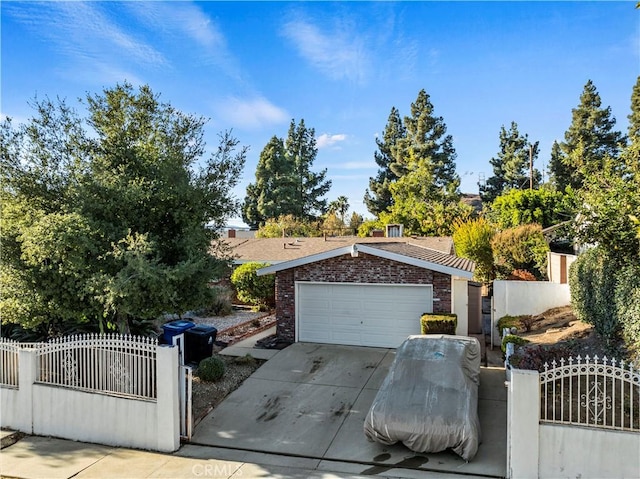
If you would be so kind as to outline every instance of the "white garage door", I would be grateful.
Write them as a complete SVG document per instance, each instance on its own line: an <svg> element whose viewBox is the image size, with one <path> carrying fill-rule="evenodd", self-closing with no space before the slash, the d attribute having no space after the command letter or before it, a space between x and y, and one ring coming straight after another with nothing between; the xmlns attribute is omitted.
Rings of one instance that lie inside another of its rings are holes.
<svg viewBox="0 0 640 479"><path fill-rule="evenodd" d="M432 312L432 285L383 285L331 283L308 283L300 282L296 284L297 329L299 341L396 348L411 334L420 334L420 316L426 312Z"/></svg>

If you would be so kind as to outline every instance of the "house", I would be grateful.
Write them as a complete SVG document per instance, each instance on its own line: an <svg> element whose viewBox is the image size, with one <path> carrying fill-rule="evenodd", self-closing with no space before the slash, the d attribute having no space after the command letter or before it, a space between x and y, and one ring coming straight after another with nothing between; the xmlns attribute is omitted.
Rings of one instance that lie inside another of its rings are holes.
<svg viewBox="0 0 640 479"><path fill-rule="evenodd" d="M456 313L458 317L457 334L481 333L480 304L480 289L476 283L470 283L474 268L474 262L450 254L451 244L443 241L443 251L423 246L436 239L422 238L358 238L327 240L335 248L314 251L318 244L311 245L313 238L298 240L305 245L296 245L295 240L286 240L283 253L298 252L290 260L265 249L263 258L273 264L258 271L258 275L275 274L277 333L282 340L396 348L410 334L420 334L420 316L426 312ZM302 255L294 248L305 249L311 254ZM469 311L476 311L473 319L469 322Z"/></svg>
<svg viewBox="0 0 640 479"><path fill-rule="evenodd" d="M345 236L341 237L285 238L252 238L240 237L236 236L225 238L224 241L231 249L235 264L241 264L254 261L275 264L321 253L357 243L361 244L384 243L405 243L409 241L414 245L438 251L447 254L454 254L453 241L451 237L367 237Z"/></svg>

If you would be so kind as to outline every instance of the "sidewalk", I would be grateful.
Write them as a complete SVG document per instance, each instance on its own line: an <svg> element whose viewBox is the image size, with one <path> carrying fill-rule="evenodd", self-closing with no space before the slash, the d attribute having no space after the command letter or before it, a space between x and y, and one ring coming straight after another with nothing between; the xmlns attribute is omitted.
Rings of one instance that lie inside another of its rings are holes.
<svg viewBox="0 0 640 479"><path fill-rule="evenodd" d="M186 445L174 454L162 454L144 451L110 447L45 437L28 436L0 451L0 475L4 478L39 479L59 479L82 478L110 479L121 478L133 479L152 478L228 478L333 479L364 479L370 476L395 478L452 479L472 479L473 476L400 469L389 470L380 466L355 465L351 463L325 461L319 462L304 458ZM242 458L241 460L230 460L218 459L224 456ZM354 468L367 475L353 475ZM251 457L256 462L248 462Z"/></svg>

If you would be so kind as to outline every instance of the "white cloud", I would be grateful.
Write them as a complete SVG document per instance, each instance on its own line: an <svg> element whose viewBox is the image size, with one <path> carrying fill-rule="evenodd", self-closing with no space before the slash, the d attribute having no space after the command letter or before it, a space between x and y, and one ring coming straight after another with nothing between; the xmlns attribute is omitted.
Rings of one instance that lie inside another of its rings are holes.
<svg viewBox="0 0 640 479"><path fill-rule="evenodd" d="M332 79L346 79L359 84L366 82L370 68L370 57L365 47L366 42L364 37L360 36L355 28L345 23L338 24L332 31L323 31L317 26L308 21L299 19L285 23L282 34L291 41L292 41L299 54L314 67Z"/></svg>
<svg viewBox="0 0 640 479"><path fill-rule="evenodd" d="M120 65L126 60L137 65L157 66L167 64L166 58L157 50L138 36L129 33L117 24L118 16L109 11L109 5L96 2L47 2L34 4L16 2L3 7L3 13L11 16L24 24L34 32L49 41L53 50L69 59L72 64L80 71L99 62Z"/></svg>
<svg viewBox="0 0 640 479"><path fill-rule="evenodd" d="M247 100L231 97L219 104L217 108L219 115L223 118L225 123L235 127L240 127L248 129L259 129L265 126L286 122L291 116L283 109L278 107L262 97Z"/></svg>
<svg viewBox="0 0 640 479"><path fill-rule="evenodd" d="M316 140L316 145L318 149L328 148L338 144L340 142L344 142L347 138L347 134L337 134L333 135L325 134L321 134Z"/></svg>

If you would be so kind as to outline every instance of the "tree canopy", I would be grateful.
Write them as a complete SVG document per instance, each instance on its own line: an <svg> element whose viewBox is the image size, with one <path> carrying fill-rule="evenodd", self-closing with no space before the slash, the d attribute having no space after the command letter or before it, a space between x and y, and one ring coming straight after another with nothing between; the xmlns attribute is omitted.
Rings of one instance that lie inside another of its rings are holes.
<svg viewBox="0 0 640 479"><path fill-rule="evenodd" d="M456 155L451 135L446 135L446 127L443 118L434 115L434 108L426 91L422 89L411 106L411 115L401 120L397 108L392 108L382 139L375 139L379 150L373 157L380 168L376 178L370 178L370 186L365 195L365 202L370 212L378 216L385 211L392 212L401 187L395 187L395 197L393 185L409 172L414 173L419 169L425 171L419 175L428 174L431 184L424 187L449 201L457 201L460 196L459 188L460 178L455 169L455 161ZM439 201L439 198L423 197L429 201ZM406 205L397 205L401 209L406 209Z"/></svg>
<svg viewBox="0 0 640 479"><path fill-rule="evenodd" d="M212 241L237 206L231 192L238 181L247 152L229 132L221 133L219 147L205 160L204 118L178 112L144 85L137 90L126 83L86 97L87 118L83 118L63 100L34 102L35 114L26 124L14 126L10 120L3 121L0 129L2 192L0 285L3 291L0 308L3 323L15 323L41 332L44 336L79 327L95 330L117 329L122 332L132 331L142 321L156 318L163 313L181 313L203 304L212 293L207 283L222 271L226 263L210 255Z"/></svg>
<svg viewBox="0 0 640 479"><path fill-rule="evenodd" d="M497 156L489 160L493 170L493 175L487 179L486 184L480 184L480 194L484 202L491 203L499 196L511 189L525 189L538 187L541 179L541 173L536 169L530 170L530 161L535 161L538 155L538 143L531 144L528 140L528 135L521 135L515 122L512 122L508 131L502 126L499 134L500 142L500 150Z"/></svg>
<svg viewBox="0 0 640 479"><path fill-rule="evenodd" d="M317 155L317 151L314 128L306 128L303 118L298 124L292 118L286 140L273 136L261 153L255 173L256 182L248 185L242 211L243 220L253 228L258 228L268 220L288 215L292 215L299 220L312 220L327 211L327 201L324 197L331 187L331 180L326 179L327 169L313 173L312 167Z"/></svg>
<svg viewBox="0 0 640 479"><path fill-rule="evenodd" d="M575 190L582 188L585 178L599 174L603 169L606 156L614 160L619 157L621 147L624 141L623 135L614 129L616 121L612 115L610 107L603 108L601 99L593 83L590 79L585 86L580 97L580 104L572 110L572 122L564 136L564 142L560 143L560 156L550 163L551 175L558 190L564 191L568 185Z"/></svg>

